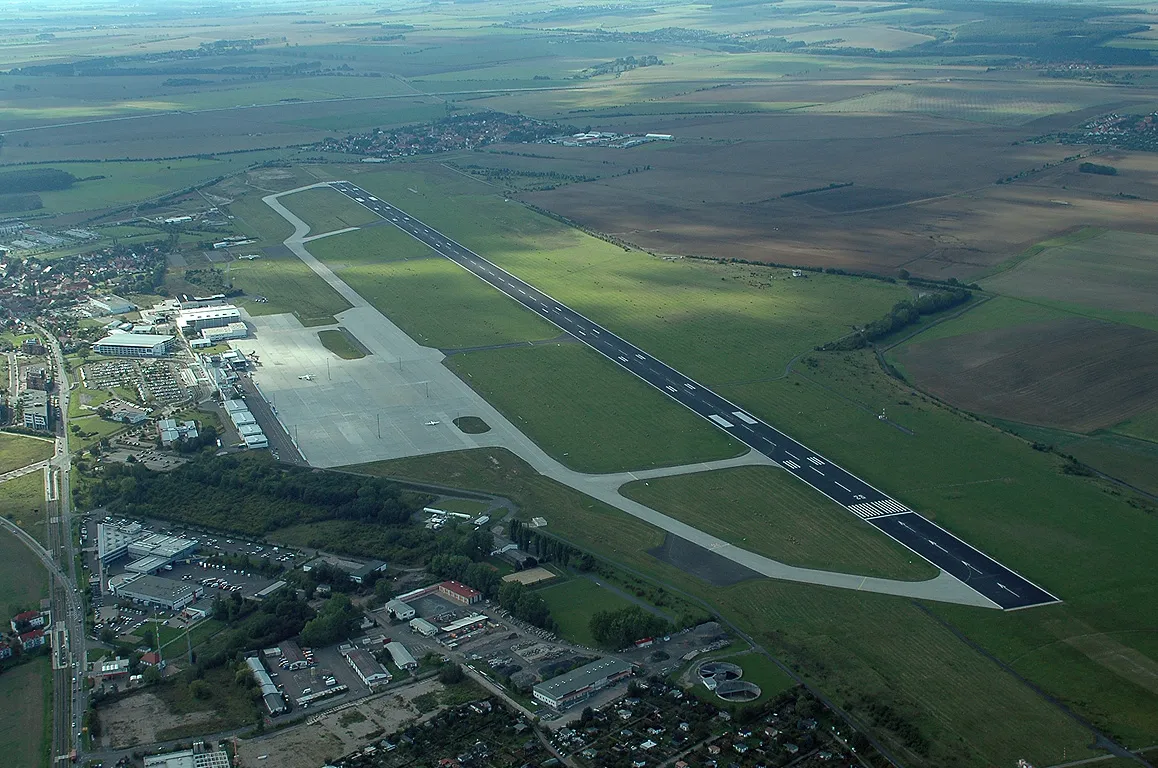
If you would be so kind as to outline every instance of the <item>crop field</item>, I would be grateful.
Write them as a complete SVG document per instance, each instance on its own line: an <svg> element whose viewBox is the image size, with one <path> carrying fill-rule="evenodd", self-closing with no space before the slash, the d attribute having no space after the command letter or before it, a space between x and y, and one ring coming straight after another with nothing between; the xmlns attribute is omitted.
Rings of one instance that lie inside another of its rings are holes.
<svg viewBox="0 0 1158 768"><path fill-rule="evenodd" d="M44 471L37 471L0 484L0 514L15 523L32 536L43 543L46 535L45 524L45 508Z"/></svg>
<svg viewBox="0 0 1158 768"><path fill-rule="evenodd" d="M375 226L308 243L307 250L329 267L357 292L421 344L444 349L471 347L555 338L561 331L501 294L477 278L392 226Z"/></svg>
<svg viewBox="0 0 1158 768"><path fill-rule="evenodd" d="M1026 298L1043 299L1101 309L1158 315L1158 303L1153 299L1158 290L1158 236L1131 232L1107 231L1079 241L1047 248L984 281L985 289L1002 294Z"/></svg>
<svg viewBox="0 0 1158 768"><path fill-rule="evenodd" d="M1114 431L1126 435L1153 442L1158 443L1158 406L1123 423L1115 426Z"/></svg>
<svg viewBox="0 0 1158 768"><path fill-rule="evenodd" d="M601 473L676 465L726 458L746 453L746 447L593 351L576 343L488 350L453 355L445 364L474 388L544 450L565 465L580 472Z"/></svg>
<svg viewBox="0 0 1158 768"><path fill-rule="evenodd" d="M508 202L480 185L463 186L460 176L387 172L355 176L355 182L450 236L523 279L644 348L657 357L706 383L781 375L788 360L801 351L844 334L850 325L880 316L908 292L888 283L827 275L795 279L785 270L685 260L665 261L641 252L627 251Z"/></svg>
<svg viewBox="0 0 1158 768"><path fill-rule="evenodd" d="M381 220L377 215L347 197L329 188L314 188L280 198L280 202L310 226L310 234L314 235L373 223Z"/></svg>
<svg viewBox="0 0 1158 768"><path fill-rule="evenodd" d="M965 121L1014 126L1049 115L1074 111L1110 101L1108 93L1098 86L1068 85L1045 87L1036 82L1032 89L1016 83L1008 85L987 82L980 88L978 83L962 82L955 77L952 83L925 83L897 87L861 97L813 108L809 110L833 114L854 113L882 114L915 113Z"/></svg>
<svg viewBox="0 0 1158 768"><path fill-rule="evenodd" d="M537 592L547 603L558 626L559 634L571 641L588 647L597 647L589 629L590 620L596 612L616 610L632 606L632 602L586 578L575 578L565 582L545 587Z"/></svg>
<svg viewBox="0 0 1158 768"><path fill-rule="evenodd" d="M40 599L48 596L48 575L39 559L10 532L2 531L0 535L0 582L4 587L4 593L0 601L0 619L6 627L12 615L31 608L38 608ZM1 493L7 483L0 486Z"/></svg>
<svg viewBox="0 0 1158 768"><path fill-rule="evenodd" d="M1122 325L1074 317L1069 319L977 332L945 339L908 343L896 356L908 375L922 388L966 410L1000 418L1080 432L1106 428L1151 410L1158 395L1158 332Z"/></svg>
<svg viewBox="0 0 1158 768"><path fill-rule="evenodd" d="M47 727L46 717L49 712L49 690L46 682L52 675L49 658L45 657L29 663L16 666L0 677L0 700L11 702L20 701L20 706L6 706L0 716L0 748L8 765L33 767L45 765L48 745L44 743Z"/></svg>
<svg viewBox="0 0 1158 768"><path fill-rule="evenodd" d="M52 440L41 439L10 433L0 433L0 475L42 460L52 457L54 450L54 444Z"/></svg>
<svg viewBox="0 0 1158 768"><path fill-rule="evenodd" d="M740 467L709 472L637 481L619 489L623 495L741 547L792 565L889 578L920 580L934 577L938 571L778 467Z"/></svg>

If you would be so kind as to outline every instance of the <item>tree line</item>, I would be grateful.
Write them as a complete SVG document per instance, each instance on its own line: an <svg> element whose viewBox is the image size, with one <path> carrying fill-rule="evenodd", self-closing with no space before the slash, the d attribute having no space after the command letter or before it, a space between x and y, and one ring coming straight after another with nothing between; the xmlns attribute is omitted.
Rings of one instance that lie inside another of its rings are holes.
<svg viewBox="0 0 1158 768"><path fill-rule="evenodd" d="M899 302L883 317L869 323L864 327L845 337L818 347L818 351L844 351L862 348L909 325L919 322L921 316L932 314L963 304L971 299L972 293L963 287L947 291L939 291L923 294L914 301L907 300Z"/></svg>

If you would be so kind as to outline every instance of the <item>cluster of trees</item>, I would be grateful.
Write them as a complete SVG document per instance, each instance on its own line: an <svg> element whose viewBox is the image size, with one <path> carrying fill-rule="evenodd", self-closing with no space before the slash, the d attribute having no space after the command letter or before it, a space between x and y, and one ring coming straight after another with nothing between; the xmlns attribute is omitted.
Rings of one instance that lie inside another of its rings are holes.
<svg viewBox="0 0 1158 768"><path fill-rule="evenodd" d="M540 595L518 582L501 582L501 586L498 591L498 599L500 606L519 619L539 627L553 631L556 627L555 620L551 617L549 607Z"/></svg>
<svg viewBox="0 0 1158 768"><path fill-rule="evenodd" d="M194 661L199 672L224 665L230 661L239 659L247 651L268 647L299 634L316 613L303 601L298 599L295 590L282 589L262 601L243 600L237 592L226 597L218 596L213 600L212 617L228 623L229 627L216 635L204 645Z"/></svg>
<svg viewBox="0 0 1158 768"><path fill-rule="evenodd" d="M7 213L14 213L37 210L43 207L43 202L39 195L34 193L24 193L20 194L0 194L0 214Z"/></svg>
<svg viewBox="0 0 1158 768"><path fill-rule="evenodd" d="M337 593L328 599L319 613L305 624L301 632L301 639L303 646L322 647L346 640L351 636L357 627L361 617L360 611L354 607L346 594Z"/></svg>
<svg viewBox="0 0 1158 768"><path fill-rule="evenodd" d="M391 526L406 523L428 498L402 492L395 484L378 478L285 467L260 454L217 456L203 455L169 473L153 473L139 465L108 464L86 489L92 506L106 506L129 515L160 517L229 530L258 534L295 524L337 519Z"/></svg>
<svg viewBox="0 0 1158 768"><path fill-rule="evenodd" d="M855 182L834 182L824 186L809 188L786 192L780 195L781 198L786 198L805 195L809 194L852 186Z"/></svg>
<svg viewBox="0 0 1158 768"><path fill-rule="evenodd" d="M589 67L573 77L573 79L581 79L610 74L618 74L638 68L663 65L663 61L657 56L653 55L619 57L611 62L606 62Z"/></svg>
<svg viewBox="0 0 1158 768"><path fill-rule="evenodd" d="M0 194L29 193L62 190L71 187L78 179L72 174L58 169L48 168L27 168L0 173Z"/></svg>
<svg viewBox="0 0 1158 768"><path fill-rule="evenodd" d="M1090 162L1084 162L1079 165L1079 171L1083 173L1112 176L1117 175L1117 168L1109 165L1103 165Z"/></svg>
<svg viewBox="0 0 1158 768"><path fill-rule="evenodd" d="M921 316L932 314L963 304L971 299L972 293L962 287L951 290L930 292L922 295L915 301L900 301L883 318L873 321L855 333L833 342L828 343L817 348L822 351L842 351L862 348L875 341L919 321Z"/></svg>
<svg viewBox="0 0 1158 768"><path fill-rule="evenodd" d="M664 619L648 612L638 606L630 606L618 610L600 611L593 615L589 623L589 628L594 639L600 646L609 650L618 650L629 647L635 642L642 639L666 634L671 631L671 624Z"/></svg>

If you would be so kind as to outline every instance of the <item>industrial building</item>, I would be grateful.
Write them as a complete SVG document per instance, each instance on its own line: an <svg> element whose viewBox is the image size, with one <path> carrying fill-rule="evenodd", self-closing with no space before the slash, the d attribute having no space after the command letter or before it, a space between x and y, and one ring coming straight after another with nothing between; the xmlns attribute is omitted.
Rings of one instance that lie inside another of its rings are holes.
<svg viewBox="0 0 1158 768"><path fill-rule="evenodd" d="M144 768L232 768L227 751L210 751L202 741L193 744L194 749L159 755L149 755L144 757Z"/></svg>
<svg viewBox="0 0 1158 768"><path fill-rule="evenodd" d="M97 554L102 563L109 563L126 554L141 559L153 557L162 559L158 568L194 552L198 546L195 540L161 534L152 534L146 531L140 523L111 524L102 522L97 525Z"/></svg>
<svg viewBox="0 0 1158 768"><path fill-rule="evenodd" d="M322 554L302 566L303 571L310 572L313 568L325 564L346 573L349 579L356 584L363 584L371 574L386 570L387 565L384 561L372 560L366 561L326 554Z"/></svg>
<svg viewBox="0 0 1158 768"><path fill-rule="evenodd" d="M271 717L288 711L285 700L262 663L260 658L251 656L245 659L245 663L251 671L261 690L263 701Z"/></svg>
<svg viewBox="0 0 1158 768"><path fill-rule="evenodd" d="M409 671L417 669L418 663L401 642L393 641L386 644L386 649L390 656L392 661L399 669Z"/></svg>
<svg viewBox="0 0 1158 768"><path fill-rule="evenodd" d="M479 602L482 598L481 592L456 581L446 581L438 584L438 589L440 596L464 605L470 605Z"/></svg>
<svg viewBox="0 0 1158 768"><path fill-rule="evenodd" d="M175 340L172 335L144 334L137 334L118 332L109 335L94 344L92 349L97 354L122 357L163 357L172 353Z"/></svg>
<svg viewBox="0 0 1158 768"><path fill-rule="evenodd" d="M208 341L212 344L216 344L224 341L236 339L243 339L248 337L248 328L244 323L238 322L234 322L223 326L205 328L201 330L201 338Z"/></svg>
<svg viewBox="0 0 1158 768"><path fill-rule="evenodd" d="M488 622L488 617L482 614L473 614L464 618L442 627L441 631L453 637L473 630L483 626Z"/></svg>
<svg viewBox="0 0 1158 768"><path fill-rule="evenodd" d="M533 688L533 695L535 699L557 710L563 710L587 698L595 692L631 675L633 670L632 665L625 661L611 657L601 659L547 681L537 684Z"/></svg>
<svg viewBox="0 0 1158 768"><path fill-rule="evenodd" d="M133 311L135 307L132 303L118 296L109 294L111 295L96 297L90 299L90 304L94 310L102 314L122 314Z"/></svg>
<svg viewBox="0 0 1158 768"><path fill-rule="evenodd" d="M181 310L177 316L176 321L178 329L186 336L196 335L207 328L217 328L226 327L233 323L241 323L240 310L234 305L217 305L185 309Z"/></svg>
<svg viewBox="0 0 1158 768"><path fill-rule="evenodd" d="M115 595L139 603L171 611L178 611L193 602L203 594L203 586L192 582L184 582L145 574L125 576L115 587L110 583Z"/></svg>
<svg viewBox="0 0 1158 768"><path fill-rule="evenodd" d="M392 615L395 621L409 621L415 618L417 612L410 606L401 600L393 599L386 603L385 607L388 613Z"/></svg>
<svg viewBox="0 0 1158 768"><path fill-rule="evenodd" d="M340 648L340 653L344 656L351 667L367 687L373 688L389 683L392 677L388 671L369 654L362 650L350 647L352 648Z"/></svg>
<svg viewBox="0 0 1158 768"><path fill-rule="evenodd" d="M158 432L162 445L168 446L180 439L192 439L198 437L198 431L195 422L189 420L180 422L174 419L162 419L157 422Z"/></svg>
<svg viewBox="0 0 1158 768"><path fill-rule="evenodd" d="M29 390L21 393L20 401L22 414L22 424L24 428L40 431L49 431L51 424L51 415L49 407L48 395L44 390Z"/></svg>
<svg viewBox="0 0 1158 768"><path fill-rule="evenodd" d="M416 632L426 637L432 637L438 633L438 628L434 625L425 619L419 617L411 619L409 624L412 631Z"/></svg>

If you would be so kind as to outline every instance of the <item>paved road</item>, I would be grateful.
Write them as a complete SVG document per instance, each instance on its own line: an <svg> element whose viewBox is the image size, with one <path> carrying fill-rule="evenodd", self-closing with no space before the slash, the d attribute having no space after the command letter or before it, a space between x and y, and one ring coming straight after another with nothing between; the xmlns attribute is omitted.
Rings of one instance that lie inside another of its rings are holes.
<svg viewBox="0 0 1158 768"><path fill-rule="evenodd" d="M734 437L786 468L796 477L966 585L1002 609L1016 609L1059 602L1057 598L909 508L697 382L651 356L639 348L397 208L347 181L332 182L330 186L392 223L396 227L530 309Z"/></svg>

